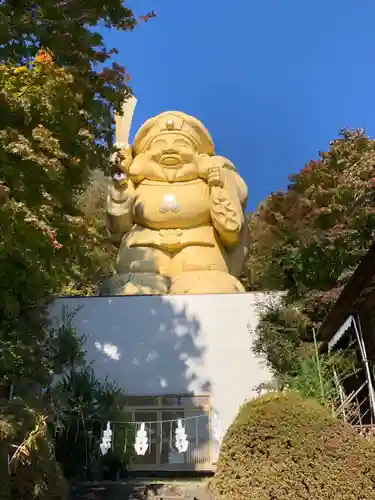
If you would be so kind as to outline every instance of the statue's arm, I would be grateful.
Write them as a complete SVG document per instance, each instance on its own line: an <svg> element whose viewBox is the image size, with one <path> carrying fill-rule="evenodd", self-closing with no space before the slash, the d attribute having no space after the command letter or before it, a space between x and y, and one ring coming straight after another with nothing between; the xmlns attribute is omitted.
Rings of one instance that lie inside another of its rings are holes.
<svg viewBox="0 0 375 500"><path fill-rule="evenodd" d="M126 186L118 186L112 181L109 186L107 197L107 227L112 239L113 243L120 243L122 238L132 227L134 222L133 215L133 209L136 198L135 191L132 185L127 184Z"/></svg>
<svg viewBox="0 0 375 500"><path fill-rule="evenodd" d="M246 201L247 193L246 185L236 172L222 167L212 167L208 175L208 182L211 187L211 217L215 228L224 245L228 247L234 246L240 242L242 229L245 223L244 208L244 202Z"/></svg>

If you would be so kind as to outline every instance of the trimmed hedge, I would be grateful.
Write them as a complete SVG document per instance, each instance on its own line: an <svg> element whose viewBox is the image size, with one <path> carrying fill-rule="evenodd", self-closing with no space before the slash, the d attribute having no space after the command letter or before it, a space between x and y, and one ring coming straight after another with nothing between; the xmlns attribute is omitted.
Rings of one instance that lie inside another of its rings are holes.
<svg viewBox="0 0 375 500"><path fill-rule="evenodd" d="M314 401L304 399L293 391L285 393L272 393L252 401L244 405L224 438L216 472L212 485L216 500L334 500L375 500L375 445L357 435L353 429L332 417L331 412Z"/></svg>

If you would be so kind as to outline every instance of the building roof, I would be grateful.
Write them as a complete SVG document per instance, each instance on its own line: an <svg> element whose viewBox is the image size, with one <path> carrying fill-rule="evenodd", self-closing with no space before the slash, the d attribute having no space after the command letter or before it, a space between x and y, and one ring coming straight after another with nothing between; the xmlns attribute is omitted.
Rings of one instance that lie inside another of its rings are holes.
<svg viewBox="0 0 375 500"><path fill-rule="evenodd" d="M362 315L366 315L370 312L375 316L375 241L352 275L333 307L320 326L318 333L319 340L323 342L323 346L326 345L345 320L351 314L358 313Z"/></svg>

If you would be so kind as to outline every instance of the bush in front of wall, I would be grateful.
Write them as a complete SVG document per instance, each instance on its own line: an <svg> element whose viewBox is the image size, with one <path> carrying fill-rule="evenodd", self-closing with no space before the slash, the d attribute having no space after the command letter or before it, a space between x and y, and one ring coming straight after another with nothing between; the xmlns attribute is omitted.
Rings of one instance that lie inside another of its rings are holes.
<svg viewBox="0 0 375 500"><path fill-rule="evenodd" d="M236 419L229 429L223 441L216 473L211 486L215 494L215 500L242 500L246 499L267 500L331 500L335 498L342 500L375 500L375 446L358 435L353 429L332 417L331 412L314 401L302 398L299 394L290 391L271 393L243 405Z"/></svg>
<svg viewBox="0 0 375 500"><path fill-rule="evenodd" d="M48 431L45 415L43 409L39 407L39 402L34 400L26 401L16 399L12 401L0 401L0 500L67 500L70 496L70 487L68 482L65 478L56 459L53 441Z"/></svg>

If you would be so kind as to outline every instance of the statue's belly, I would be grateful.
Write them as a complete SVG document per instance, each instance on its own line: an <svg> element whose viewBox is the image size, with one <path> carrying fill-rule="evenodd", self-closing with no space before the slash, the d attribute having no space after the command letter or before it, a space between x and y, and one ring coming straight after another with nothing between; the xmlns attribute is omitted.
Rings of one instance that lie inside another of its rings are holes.
<svg viewBox="0 0 375 500"><path fill-rule="evenodd" d="M144 181L137 187L136 191L138 198L134 207L134 217L136 223L153 229L159 229L188 228L197 226L210 224L210 195L209 188L203 180L198 179L193 181L173 183L149 181Z"/></svg>

